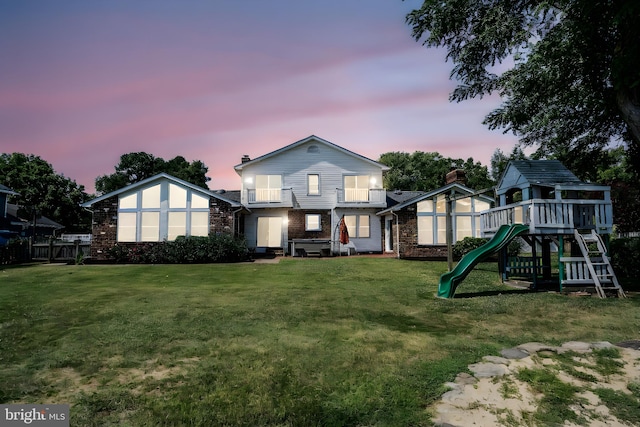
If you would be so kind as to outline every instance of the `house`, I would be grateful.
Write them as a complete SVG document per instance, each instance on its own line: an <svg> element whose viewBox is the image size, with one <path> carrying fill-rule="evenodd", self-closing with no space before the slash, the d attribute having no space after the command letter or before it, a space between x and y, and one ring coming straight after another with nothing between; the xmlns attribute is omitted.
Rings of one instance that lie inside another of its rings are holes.
<svg viewBox="0 0 640 427"><path fill-rule="evenodd" d="M480 212L490 208L493 202L493 198L476 192L472 189L465 186L465 180L464 171L455 170L447 174L445 186L429 192L420 192L411 197L392 205L376 214L384 220L385 250L389 252L395 252L399 258L413 258L420 259L447 258L447 199L451 199L451 208L452 244L466 237L481 237Z"/></svg>
<svg viewBox="0 0 640 427"><path fill-rule="evenodd" d="M396 253L398 257L411 258L446 257L445 226L445 201L447 196L469 196L454 200L453 209L454 241L464 237L480 235L479 211L491 208L492 198L477 194L465 185L463 171L453 171L446 186L430 192L410 191L388 191L383 188L383 176L389 167L313 135L253 159L246 154L234 168L242 183L239 191L209 191L166 174L161 174L101 196L82 205L93 212L93 231L91 257L97 260L107 260L106 251L116 244L129 245L175 239L178 235L206 235L211 233L226 232L245 236L247 247L257 253L303 256L312 253L321 255L363 253ZM340 226L343 221L349 236L348 243L340 242Z"/></svg>
<svg viewBox="0 0 640 427"><path fill-rule="evenodd" d="M251 212L244 216L245 235L248 247L261 251L273 251L277 253L297 255L295 245L301 246L312 241L324 243L326 250L335 253L346 250L338 241L338 228L343 217L348 230L351 250L362 253L382 251L382 235L381 222L375 213L387 207L386 190L382 187L383 175L388 167L313 135L276 150L253 159L245 155L240 163L234 167L241 179L241 203Z"/></svg>
<svg viewBox="0 0 640 427"><path fill-rule="evenodd" d="M108 260L107 251L116 244L130 246L146 242L172 241L178 236L206 236L212 233L242 233L242 205L220 193L210 191L164 173L149 178L96 198L81 205L92 211L92 233L91 256L95 261Z"/></svg>

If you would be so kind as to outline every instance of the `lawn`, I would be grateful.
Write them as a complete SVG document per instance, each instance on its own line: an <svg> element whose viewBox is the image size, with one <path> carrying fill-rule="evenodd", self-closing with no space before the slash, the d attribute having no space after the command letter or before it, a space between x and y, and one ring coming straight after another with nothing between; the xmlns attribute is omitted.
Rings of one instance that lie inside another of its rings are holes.
<svg viewBox="0 0 640 427"><path fill-rule="evenodd" d="M640 327L640 298L601 299L516 291L499 283L495 264L481 264L459 287L455 300L435 299L439 275L446 271L446 263L407 261L386 258L346 257L327 259L284 259L278 264L56 266L48 264L0 269L0 403L71 403L71 425L337 426L360 425L398 426L431 425L430 407L446 389L443 384L485 355L498 354L501 349L530 341L558 344L571 340L615 342L637 338Z"/></svg>

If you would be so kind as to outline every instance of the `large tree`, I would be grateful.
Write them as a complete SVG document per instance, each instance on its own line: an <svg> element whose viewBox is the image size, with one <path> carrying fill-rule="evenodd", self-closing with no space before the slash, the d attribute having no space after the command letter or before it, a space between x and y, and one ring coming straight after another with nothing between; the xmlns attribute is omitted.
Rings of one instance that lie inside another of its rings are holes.
<svg viewBox="0 0 640 427"><path fill-rule="evenodd" d="M572 169L579 169L581 161L594 155L602 156L602 151L612 143L626 147L634 172L640 171L640 10L639 0L425 0L420 8L406 16L416 40L423 40L426 46L444 46L453 65L451 77L459 82L449 99L460 101L497 92L504 102L486 117L485 122L491 129L500 128L518 135L523 146L537 146L539 156L550 155L564 162Z"/></svg>
<svg viewBox="0 0 640 427"><path fill-rule="evenodd" d="M19 205L18 216L31 219L34 214L38 216L45 216L65 226L66 231L88 231L90 227L90 215L80 207L80 204L90 199L83 186L68 178L55 172L51 164L37 156L18 153L2 153L0 157L0 182L18 193L20 196L11 196L10 202Z"/></svg>
<svg viewBox="0 0 640 427"><path fill-rule="evenodd" d="M144 152L136 152L122 155L119 162L115 167L115 173L108 175L99 176L95 181L95 185L96 191L100 194L104 194L116 190L133 183L138 182L162 172L204 188L208 188L206 183L210 180L206 175L208 168L203 162L196 160L190 163L183 156L178 156L168 161Z"/></svg>
<svg viewBox="0 0 640 427"><path fill-rule="evenodd" d="M411 154L404 152L390 152L382 154L378 161L390 167L389 171L385 174L384 183L385 188L392 190L396 189L410 191L430 191L445 185L446 174L453 168L459 168L465 171L468 186L477 190L490 187L495 183L489 178L487 167L482 165L478 162L474 162L473 157L466 160L446 158L435 152L425 152L417 151Z"/></svg>

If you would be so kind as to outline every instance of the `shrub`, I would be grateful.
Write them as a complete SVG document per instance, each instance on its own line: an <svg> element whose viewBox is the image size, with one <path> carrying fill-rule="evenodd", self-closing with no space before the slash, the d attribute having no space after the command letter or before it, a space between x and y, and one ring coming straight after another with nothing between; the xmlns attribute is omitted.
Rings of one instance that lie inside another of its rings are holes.
<svg viewBox="0 0 640 427"><path fill-rule="evenodd" d="M640 276L640 238L617 238L610 241L610 252L611 262L617 277L621 280L633 280L635 282Z"/></svg>
<svg viewBox="0 0 640 427"><path fill-rule="evenodd" d="M156 263L175 264L230 262L244 261L249 257L245 239L225 234L214 234L207 237L193 236L180 236L173 241L139 244L128 246L116 245L109 250L108 254L110 258L117 262L126 262L142 264Z"/></svg>

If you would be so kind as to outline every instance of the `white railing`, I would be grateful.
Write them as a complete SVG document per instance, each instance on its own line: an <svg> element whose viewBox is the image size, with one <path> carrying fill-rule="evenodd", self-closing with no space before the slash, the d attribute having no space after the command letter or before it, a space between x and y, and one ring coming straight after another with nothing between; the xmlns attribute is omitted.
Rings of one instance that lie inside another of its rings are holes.
<svg viewBox="0 0 640 427"><path fill-rule="evenodd" d="M386 190L382 189L362 189L348 188L346 189L338 189L337 194L337 200L338 204L375 204L377 205L386 204Z"/></svg>
<svg viewBox="0 0 640 427"><path fill-rule="evenodd" d="M550 234L559 233L573 233L573 229L594 229L599 233L611 233L613 221L611 202L602 200L556 200L534 199L500 207L494 208L481 213L481 226L483 235L495 233L501 225L519 223L530 225L530 233Z"/></svg>
<svg viewBox="0 0 640 427"><path fill-rule="evenodd" d="M247 203L252 204L261 204L280 203L286 205L291 204L292 200L292 193L291 189L277 188L271 188L267 189L247 189Z"/></svg>
<svg viewBox="0 0 640 427"><path fill-rule="evenodd" d="M561 257L560 259L564 272L564 277L562 284L567 286L576 285L593 285L595 282L589 270L586 260L582 257ZM597 275L604 275L608 272L606 266L602 265L593 265L594 269Z"/></svg>

